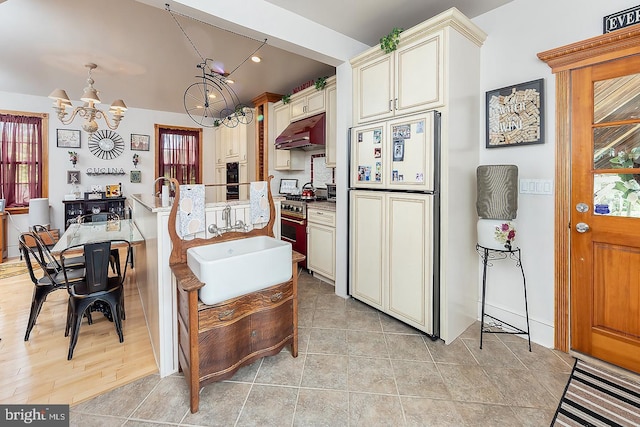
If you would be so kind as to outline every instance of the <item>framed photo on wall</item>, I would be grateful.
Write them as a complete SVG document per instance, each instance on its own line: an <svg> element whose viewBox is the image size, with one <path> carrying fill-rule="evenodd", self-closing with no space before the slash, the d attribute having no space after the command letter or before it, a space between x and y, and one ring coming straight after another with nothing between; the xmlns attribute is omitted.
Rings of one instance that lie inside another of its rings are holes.
<svg viewBox="0 0 640 427"><path fill-rule="evenodd" d="M137 170L131 170L130 173L130 182L133 183L141 183L141 171Z"/></svg>
<svg viewBox="0 0 640 427"><path fill-rule="evenodd" d="M61 129L57 129L57 147L72 148L81 148L81 134L80 130Z"/></svg>
<svg viewBox="0 0 640 427"><path fill-rule="evenodd" d="M135 134L131 134L131 150L136 151L149 151L150 143L150 136L148 135Z"/></svg>
<svg viewBox="0 0 640 427"><path fill-rule="evenodd" d="M544 79L539 79L486 92L486 148L491 148L544 143Z"/></svg>
<svg viewBox="0 0 640 427"><path fill-rule="evenodd" d="M80 184L80 171L78 170L68 170L67 173L67 184Z"/></svg>

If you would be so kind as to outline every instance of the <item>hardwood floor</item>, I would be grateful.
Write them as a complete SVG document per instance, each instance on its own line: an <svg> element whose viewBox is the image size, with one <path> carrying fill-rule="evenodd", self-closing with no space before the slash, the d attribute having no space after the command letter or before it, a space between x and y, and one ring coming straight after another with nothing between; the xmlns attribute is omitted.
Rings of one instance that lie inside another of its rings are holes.
<svg viewBox="0 0 640 427"><path fill-rule="evenodd" d="M119 343L114 325L99 313L94 313L92 326L83 321L72 360L67 360L69 340L64 334L67 304L67 292L63 289L50 294L43 306L29 340L25 343L24 338L32 296L33 286L28 273L0 280L0 403L20 404L25 403L46 403L74 405L151 374L158 372L135 280L135 269L128 271L125 286L126 319L123 323L124 333L124 343Z"/></svg>

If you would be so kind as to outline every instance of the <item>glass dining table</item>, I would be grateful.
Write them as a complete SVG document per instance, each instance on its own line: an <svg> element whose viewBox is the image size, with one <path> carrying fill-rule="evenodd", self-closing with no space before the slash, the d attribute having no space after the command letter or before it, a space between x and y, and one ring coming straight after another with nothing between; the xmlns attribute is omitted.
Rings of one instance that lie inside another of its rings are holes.
<svg viewBox="0 0 640 427"><path fill-rule="evenodd" d="M90 222L70 225L51 250L52 253L57 255L65 249L72 246L108 240L126 240L130 242L132 246L140 245L144 242L144 238L135 224L131 219L116 220L101 222Z"/></svg>

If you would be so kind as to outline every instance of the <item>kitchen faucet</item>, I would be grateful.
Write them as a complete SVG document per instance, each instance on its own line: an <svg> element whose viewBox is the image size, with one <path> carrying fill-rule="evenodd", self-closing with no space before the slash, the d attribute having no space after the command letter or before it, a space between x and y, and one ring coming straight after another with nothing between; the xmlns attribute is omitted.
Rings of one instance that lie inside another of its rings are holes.
<svg viewBox="0 0 640 427"><path fill-rule="evenodd" d="M169 183L170 191L173 186L173 185L169 179L169 178L162 176L155 179L152 185L152 188L155 188L155 185L158 181L163 180L168 181ZM158 197L161 195L161 191L159 191L152 194L156 197Z"/></svg>
<svg viewBox="0 0 640 427"><path fill-rule="evenodd" d="M225 232L237 230L238 231L248 232L250 227L241 220L236 220L235 224L231 226L231 206L227 204L223 210L222 214L222 218L225 222L225 226L220 228L215 224L210 224L207 229L208 229L209 233L213 234L216 236L221 236Z"/></svg>

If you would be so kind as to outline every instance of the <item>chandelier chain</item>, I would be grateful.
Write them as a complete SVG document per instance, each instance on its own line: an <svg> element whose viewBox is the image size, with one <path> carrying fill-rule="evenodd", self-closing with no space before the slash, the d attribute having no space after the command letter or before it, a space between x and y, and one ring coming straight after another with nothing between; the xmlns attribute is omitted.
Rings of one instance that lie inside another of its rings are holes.
<svg viewBox="0 0 640 427"><path fill-rule="evenodd" d="M174 20L176 19L174 15L178 15L207 25L224 31L234 35L243 37L254 41L261 42L262 40L255 39L255 38L226 29L210 23L179 12L171 10L170 6L167 2L165 5L165 9L173 16ZM265 41L266 43L266 38Z"/></svg>
<svg viewBox="0 0 640 427"><path fill-rule="evenodd" d="M202 55L198 50L194 43L176 18L173 12L169 9L169 4L165 4L166 9L171 15L174 21L180 29L184 35L190 43L196 52L203 62L205 62L205 58ZM185 15L180 15L183 16Z"/></svg>

